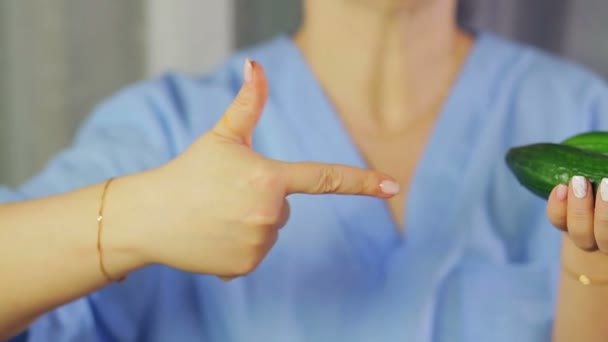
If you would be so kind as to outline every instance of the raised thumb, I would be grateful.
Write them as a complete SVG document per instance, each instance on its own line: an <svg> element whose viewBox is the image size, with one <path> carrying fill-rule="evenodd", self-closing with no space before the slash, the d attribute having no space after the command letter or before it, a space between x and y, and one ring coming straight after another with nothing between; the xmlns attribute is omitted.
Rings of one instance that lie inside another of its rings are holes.
<svg viewBox="0 0 608 342"><path fill-rule="evenodd" d="M263 111L268 95L268 85L263 68L256 62L246 59L244 66L244 82L239 92L236 97L213 130L217 134L236 141L251 146L253 133Z"/></svg>

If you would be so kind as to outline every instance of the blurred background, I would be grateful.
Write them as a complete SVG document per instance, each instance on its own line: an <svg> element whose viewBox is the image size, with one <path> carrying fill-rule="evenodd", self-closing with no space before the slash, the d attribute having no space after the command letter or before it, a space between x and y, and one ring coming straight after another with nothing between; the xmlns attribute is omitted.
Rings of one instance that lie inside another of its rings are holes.
<svg viewBox="0 0 608 342"><path fill-rule="evenodd" d="M207 71L236 49L249 45L295 27L300 17L300 0L104 0L0 0L0 184L16 185L29 177L44 164L50 156L69 143L74 132L93 105L125 85L170 70L199 73ZM574 60L608 77L608 0L462 0L462 22L477 28L491 30L516 40L527 42Z"/></svg>

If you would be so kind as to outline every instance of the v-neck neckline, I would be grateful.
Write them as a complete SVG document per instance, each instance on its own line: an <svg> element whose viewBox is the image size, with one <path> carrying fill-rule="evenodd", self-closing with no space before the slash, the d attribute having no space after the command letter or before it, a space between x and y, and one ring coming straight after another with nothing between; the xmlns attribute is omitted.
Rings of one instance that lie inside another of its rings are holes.
<svg viewBox="0 0 608 342"><path fill-rule="evenodd" d="M346 235L348 239L374 253L388 251L406 241L409 243L426 240L427 234L445 230L440 228L446 217L442 212L450 208L450 195L440 193L442 189L459 189L457 175L466 169L466 147L458 130L469 126L476 113L474 109L483 102L479 97L488 86L484 83L484 55L491 37L486 33L478 32L475 36L475 40L439 113L414 172L404 208L407 214L404 221L406 234L402 237L387 203L382 200L355 196L325 196L337 213L339 221L349 230ZM288 67L280 69L285 72L277 76L282 89L275 93L275 99L285 111L286 119L290 120L299 136L295 138L301 141L305 159L320 162L345 164L363 168L369 168L364 158L301 52L290 36L285 35L280 38L285 44L283 61ZM446 178L437 169L444 163L451 163ZM349 236L353 228L355 237Z"/></svg>

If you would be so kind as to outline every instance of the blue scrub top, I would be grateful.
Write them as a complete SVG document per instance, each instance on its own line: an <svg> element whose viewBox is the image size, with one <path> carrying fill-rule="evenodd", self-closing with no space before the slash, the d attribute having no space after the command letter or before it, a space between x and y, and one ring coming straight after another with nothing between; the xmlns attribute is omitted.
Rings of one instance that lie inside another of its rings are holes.
<svg viewBox="0 0 608 342"><path fill-rule="evenodd" d="M383 200L353 196L290 196L292 216L275 247L254 274L226 283L212 276L192 275L158 265L135 272L124 283L109 286L94 294L64 306L40 318L29 330L29 341L451 341L549 341L556 302L561 236L545 218L545 203L522 188L504 165L504 154L510 146L536 142L556 142L581 131L608 128L608 88L601 80L579 67L530 48L511 43L489 33L481 33L435 125L409 190L405 239L400 238ZM284 35L252 49L237 54L209 76L193 77L171 74L130 87L100 105L80 131L73 145L54 158L42 173L17 190L0 189L0 200L6 202L52 194L157 166L172 159L202 133L210 129L237 93L242 81L243 58L252 56L266 67L270 84L270 100L254 137L254 148L268 157L288 161L317 161L367 166L290 36Z"/></svg>

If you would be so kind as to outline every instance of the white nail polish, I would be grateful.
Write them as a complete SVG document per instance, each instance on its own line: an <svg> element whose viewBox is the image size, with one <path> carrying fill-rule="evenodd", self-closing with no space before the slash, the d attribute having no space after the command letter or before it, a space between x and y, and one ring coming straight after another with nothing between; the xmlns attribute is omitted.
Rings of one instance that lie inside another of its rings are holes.
<svg viewBox="0 0 608 342"><path fill-rule="evenodd" d="M563 201L567 199L568 192L568 188L566 185L562 184L559 184L556 191L556 196L558 200Z"/></svg>
<svg viewBox="0 0 608 342"><path fill-rule="evenodd" d="M243 70L244 77L244 81L245 83L249 83L252 81L253 77L253 66L252 62L248 57L245 61L244 66L244 72Z"/></svg>
<svg viewBox="0 0 608 342"><path fill-rule="evenodd" d="M388 180L384 180L380 185L380 187L383 193L390 195L395 195L399 193L400 189L400 185L396 182Z"/></svg>
<svg viewBox="0 0 608 342"><path fill-rule="evenodd" d="M608 178L603 178L600 184L600 196L603 202L608 202Z"/></svg>
<svg viewBox="0 0 608 342"><path fill-rule="evenodd" d="M585 178L586 177L578 176L574 176L572 179L572 186L574 194L576 198L581 199L585 198L587 194L587 182Z"/></svg>

